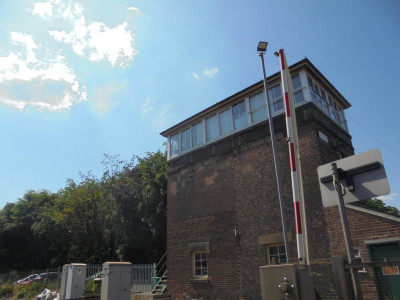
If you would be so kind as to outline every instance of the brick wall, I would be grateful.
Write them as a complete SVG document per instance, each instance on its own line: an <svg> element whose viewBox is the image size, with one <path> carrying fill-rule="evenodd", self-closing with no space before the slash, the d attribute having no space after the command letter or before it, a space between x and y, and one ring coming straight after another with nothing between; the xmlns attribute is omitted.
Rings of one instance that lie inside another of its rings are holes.
<svg viewBox="0 0 400 300"><path fill-rule="evenodd" d="M168 262L168 288L175 299L261 299L259 266L266 264L265 245L259 245L259 236L282 233L281 218L268 124L264 123L250 128L212 144L191 152L169 162L168 195L168 225L167 240ZM296 113L299 126L300 152L301 152L309 245L311 259L331 258L331 249L326 221L318 184L317 167L330 161L338 159L338 151L345 156L352 154L351 137L339 128L310 103L299 108ZM286 131L284 117L280 116L274 120L276 143L282 183L284 204L288 231L295 233L288 149L285 141ZM190 243L209 242L208 280L206 283L192 280L192 261ZM318 287L321 294L328 293L330 287L327 281L321 280ZM295 237L289 246L292 259L297 257ZM322 141L318 136L318 129L329 137L329 143ZM239 234L235 237L234 232L235 228Z"/></svg>
<svg viewBox="0 0 400 300"><path fill-rule="evenodd" d="M378 241L398 237L400 240L400 217L397 221L395 220L350 208L346 208L351 235L354 247L360 247L362 256L365 262L369 262L370 260L367 244L364 242L374 240ZM333 257L343 257L346 253L340 216L337 206L334 207L330 207L325 209L328 227L328 232L330 240L330 245ZM372 269L367 267L366 272L360 272L359 274L364 300L372 300L378 298L376 292L375 284Z"/></svg>

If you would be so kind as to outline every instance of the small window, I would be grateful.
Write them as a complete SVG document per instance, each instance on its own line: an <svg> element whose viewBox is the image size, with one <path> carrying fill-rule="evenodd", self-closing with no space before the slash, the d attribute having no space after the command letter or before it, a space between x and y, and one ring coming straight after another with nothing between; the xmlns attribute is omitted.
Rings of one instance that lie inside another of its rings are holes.
<svg viewBox="0 0 400 300"><path fill-rule="evenodd" d="M217 138L219 133L217 120L217 116L215 115L211 117L206 119L206 138L207 142L211 141Z"/></svg>
<svg viewBox="0 0 400 300"><path fill-rule="evenodd" d="M171 141L170 146L171 156L175 155L179 153L179 145L180 135L178 134L171 136Z"/></svg>
<svg viewBox="0 0 400 300"><path fill-rule="evenodd" d="M297 75L293 77L292 78L292 86L294 91L300 88L301 88L301 82L300 77L301 76Z"/></svg>
<svg viewBox="0 0 400 300"><path fill-rule="evenodd" d="M208 276L207 257L207 252L195 252L193 253L194 273L194 277L197 278L204 278Z"/></svg>
<svg viewBox="0 0 400 300"><path fill-rule="evenodd" d="M251 113L251 119L253 123L258 121L267 119L266 101L265 98L264 93L260 93L253 96L251 96L249 100Z"/></svg>
<svg viewBox="0 0 400 300"><path fill-rule="evenodd" d="M313 88L313 83L311 78L307 75L307 77L308 83L311 88Z"/></svg>
<svg viewBox="0 0 400 300"><path fill-rule="evenodd" d="M321 97L326 100L327 100L327 97L325 92L321 87Z"/></svg>
<svg viewBox="0 0 400 300"><path fill-rule="evenodd" d="M192 147L195 147L200 145L203 144L203 129L202 122L200 122L192 126L191 130L192 134Z"/></svg>
<svg viewBox="0 0 400 300"><path fill-rule="evenodd" d="M267 245L266 248L266 252L267 264L275 265L278 264L282 264L287 263L285 248L284 244L279 244L277 245Z"/></svg>
<svg viewBox="0 0 400 300"><path fill-rule="evenodd" d="M304 101L304 95L302 90L300 90L294 93L294 103L296 104Z"/></svg>
<svg viewBox="0 0 400 300"><path fill-rule="evenodd" d="M245 101L242 101L232 106L232 112L234 124L234 129L236 130L241 128L247 125L247 117L246 110Z"/></svg>
<svg viewBox="0 0 400 300"><path fill-rule="evenodd" d="M190 128L186 128L188 129L182 131L181 134L181 151L184 151L190 149L191 145L190 144Z"/></svg>
<svg viewBox="0 0 400 300"><path fill-rule="evenodd" d="M220 122L220 129L221 135L224 135L232 131L233 130L232 115L230 109L228 109L224 111L220 113L219 112Z"/></svg>
<svg viewBox="0 0 400 300"><path fill-rule="evenodd" d="M279 84L268 90L268 92L269 100L271 101L279 98L282 97L282 92L281 85Z"/></svg>
<svg viewBox="0 0 400 300"><path fill-rule="evenodd" d="M319 138L325 142L327 143L329 142L328 137L327 135L320 131L318 131Z"/></svg>

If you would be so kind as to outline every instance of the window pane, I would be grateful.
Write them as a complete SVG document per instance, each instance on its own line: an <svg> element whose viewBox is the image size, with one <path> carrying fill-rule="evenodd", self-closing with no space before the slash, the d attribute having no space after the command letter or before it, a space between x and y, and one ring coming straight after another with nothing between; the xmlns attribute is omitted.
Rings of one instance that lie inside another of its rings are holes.
<svg viewBox="0 0 400 300"><path fill-rule="evenodd" d="M206 120L206 138L207 142L216 139L218 136L218 131L217 116L215 115L207 119Z"/></svg>
<svg viewBox="0 0 400 300"><path fill-rule="evenodd" d="M294 93L294 102L295 104L304 101L304 97L303 90L299 90L301 91L296 91L298 92Z"/></svg>
<svg viewBox="0 0 400 300"><path fill-rule="evenodd" d="M200 260L200 256L201 258L200 253L196 253L195 256L195 260L197 260L195 261Z"/></svg>
<svg viewBox="0 0 400 300"><path fill-rule="evenodd" d="M282 96L282 92L281 85L279 84L275 86L268 90L268 94L269 98L270 101L278 98Z"/></svg>
<svg viewBox="0 0 400 300"><path fill-rule="evenodd" d="M200 122L192 126L191 130L192 132L192 147L195 147L200 145L203 144L203 129L202 122Z"/></svg>
<svg viewBox="0 0 400 300"><path fill-rule="evenodd" d="M207 253L202 253L202 259L205 260L207 259Z"/></svg>
<svg viewBox="0 0 400 300"><path fill-rule="evenodd" d="M232 125L232 115L229 108L219 114L220 118L220 123L221 135L223 135L233 130Z"/></svg>
<svg viewBox="0 0 400 300"><path fill-rule="evenodd" d="M251 97L250 98L250 102L251 118L253 123L258 121L267 119L266 101L265 98L264 93L260 93L256 95Z"/></svg>
<svg viewBox="0 0 400 300"><path fill-rule="evenodd" d="M297 75L293 77L292 78L292 84L293 90L295 90L301 88L301 84L300 77L301 76Z"/></svg>
<svg viewBox="0 0 400 300"><path fill-rule="evenodd" d="M190 128L187 129L181 132L181 151L184 151L189 149L190 147Z"/></svg>
<svg viewBox="0 0 400 300"><path fill-rule="evenodd" d="M247 119L245 103L246 102L242 101L236 104L237 105L232 106L232 111L234 123L234 129L236 130L241 128L247 125Z"/></svg>
<svg viewBox="0 0 400 300"><path fill-rule="evenodd" d="M270 255L273 256L271 255L276 255L278 252L278 250L276 246L271 246L269 249Z"/></svg>
<svg viewBox="0 0 400 300"><path fill-rule="evenodd" d="M170 146L171 156L175 155L179 153L179 134L177 134L171 137Z"/></svg>
<svg viewBox="0 0 400 300"><path fill-rule="evenodd" d="M274 112L278 112L284 109L283 99L281 99L273 103L272 107L272 111Z"/></svg>

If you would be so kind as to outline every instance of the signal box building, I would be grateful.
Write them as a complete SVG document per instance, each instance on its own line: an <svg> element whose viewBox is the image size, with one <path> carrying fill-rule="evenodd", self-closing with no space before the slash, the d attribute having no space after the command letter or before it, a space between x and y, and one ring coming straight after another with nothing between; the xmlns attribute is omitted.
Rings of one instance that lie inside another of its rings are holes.
<svg viewBox="0 0 400 300"><path fill-rule="evenodd" d="M161 133L168 141L168 189L167 248L168 290L173 299L261 299L260 272L258 267L268 264L287 263L269 128L262 80L202 111ZM351 105L329 81L307 58L290 66L296 110L302 171L309 259L316 289L322 299L335 299L345 292L343 285L333 271L331 257L344 257L346 252L337 207L323 208L317 173L318 166L352 155L354 151L344 112ZM288 233L290 258L296 260L297 252L289 160L280 73L268 77L268 91L274 125L278 160L280 168L284 204ZM391 243L397 247L400 239L399 218L373 212L365 208L347 208L354 242L360 256L368 257L370 246ZM372 271L360 275L363 285L364 299L376 299L378 291L374 286L375 278Z"/></svg>

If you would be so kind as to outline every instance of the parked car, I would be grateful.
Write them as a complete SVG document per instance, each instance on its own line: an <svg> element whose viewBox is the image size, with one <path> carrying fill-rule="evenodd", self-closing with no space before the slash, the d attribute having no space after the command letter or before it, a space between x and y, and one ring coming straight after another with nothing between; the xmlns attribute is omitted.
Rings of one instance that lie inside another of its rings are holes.
<svg viewBox="0 0 400 300"><path fill-rule="evenodd" d="M50 272L48 273L42 273L38 275L36 275L33 279L34 282L45 282L47 281L52 282L57 281L58 277L58 273L56 272ZM48 279L47 277L48 275Z"/></svg>
<svg viewBox="0 0 400 300"><path fill-rule="evenodd" d="M23 284L29 281L30 282L32 281L34 277L38 275L39 274L32 274L22 279L18 280L12 284L15 284L13 285L18 284L16 285L20 284Z"/></svg>

